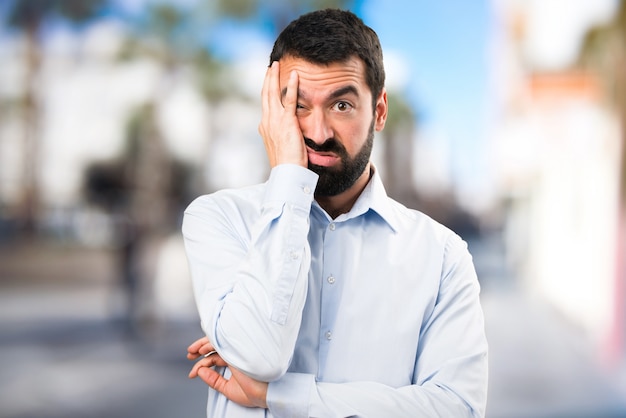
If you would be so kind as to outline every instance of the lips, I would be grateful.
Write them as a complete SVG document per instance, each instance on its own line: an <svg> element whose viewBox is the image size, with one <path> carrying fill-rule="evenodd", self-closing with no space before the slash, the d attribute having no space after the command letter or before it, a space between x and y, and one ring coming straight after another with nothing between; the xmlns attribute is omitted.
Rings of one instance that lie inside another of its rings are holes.
<svg viewBox="0 0 626 418"><path fill-rule="evenodd" d="M328 167L335 165L340 161L340 157L333 153L325 152L317 152L307 148L308 159L310 164L319 166Z"/></svg>

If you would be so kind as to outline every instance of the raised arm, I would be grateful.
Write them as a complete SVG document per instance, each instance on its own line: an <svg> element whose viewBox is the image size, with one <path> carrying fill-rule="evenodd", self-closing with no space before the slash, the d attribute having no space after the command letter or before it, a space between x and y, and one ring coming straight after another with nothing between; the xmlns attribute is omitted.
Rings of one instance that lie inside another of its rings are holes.
<svg viewBox="0 0 626 418"><path fill-rule="evenodd" d="M223 360L257 380L270 381L278 378L287 370L297 335L306 294L310 255L307 239L310 209L318 176L306 168L306 151L296 115L297 89L298 79L295 71L288 79L283 95L280 88L279 66L276 61L267 71L262 93L263 114L259 129L264 141L272 172L261 197L250 192L249 196L227 192L197 199L185 212L183 232L194 288L194 292L204 331Z"/></svg>

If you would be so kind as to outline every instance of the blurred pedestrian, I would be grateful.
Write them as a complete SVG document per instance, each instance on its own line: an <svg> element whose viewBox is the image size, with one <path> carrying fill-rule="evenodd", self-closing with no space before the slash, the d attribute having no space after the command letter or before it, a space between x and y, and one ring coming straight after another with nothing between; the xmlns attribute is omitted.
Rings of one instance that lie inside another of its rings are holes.
<svg viewBox="0 0 626 418"><path fill-rule="evenodd" d="M209 386L208 417L342 417L346 416L475 417L484 416L487 387L487 348L477 278L467 246L455 233L416 210L408 209L387 196L375 166L369 161L375 132L384 129L388 108L382 52L376 33L351 12L328 9L306 14L289 24L275 41L262 92L262 120L259 127L272 170L266 183L234 190L225 190L197 198L186 210L183 231L197 305L205 335L188 348L190 360L199 358L189 375L200 378Z"/></svg>

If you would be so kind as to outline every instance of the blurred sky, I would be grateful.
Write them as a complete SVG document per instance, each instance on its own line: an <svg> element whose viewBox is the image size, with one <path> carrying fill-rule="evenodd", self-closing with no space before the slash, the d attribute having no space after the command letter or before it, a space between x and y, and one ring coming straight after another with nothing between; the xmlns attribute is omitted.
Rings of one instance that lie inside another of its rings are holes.
<svg viewBox="0 0 626 418"><path fill-rule="evenodd" d="M393 60L388 62L389 74L388 86L392 89L397 81L394 77L400 78L400 84L406 83L407 99L417 108L420 126L421 140L429 142L431 147L440 148L449 160L453 182L463 190L473 190L485 181L487 165L485 161L486 133L489 66L487 51L492 23L489 1L480 0L466 1L432 1L426 0L404 1L366 0L361 14L366 22L377 31L387 57ZM403 62L407 67L394 69L398 62Z"/></svg>

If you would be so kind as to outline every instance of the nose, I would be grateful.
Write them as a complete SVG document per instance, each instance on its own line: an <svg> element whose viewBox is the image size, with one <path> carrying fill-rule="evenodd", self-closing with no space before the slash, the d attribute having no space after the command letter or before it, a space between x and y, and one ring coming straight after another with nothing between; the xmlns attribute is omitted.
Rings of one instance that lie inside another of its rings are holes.
<svg viewBox="0 0 626 418"><path fill-rule="evenodd" d="M310 139L319 145L323 144L328 139L333 137L333 132L326 115L322 110L315 110L310 113L300 120L300 126L302 130L303 136Z"/></svg>

